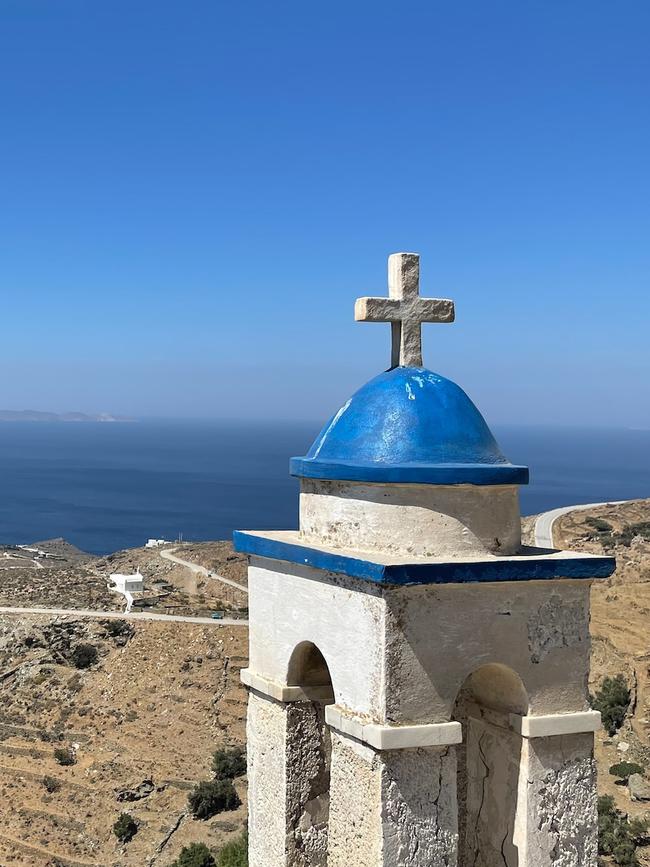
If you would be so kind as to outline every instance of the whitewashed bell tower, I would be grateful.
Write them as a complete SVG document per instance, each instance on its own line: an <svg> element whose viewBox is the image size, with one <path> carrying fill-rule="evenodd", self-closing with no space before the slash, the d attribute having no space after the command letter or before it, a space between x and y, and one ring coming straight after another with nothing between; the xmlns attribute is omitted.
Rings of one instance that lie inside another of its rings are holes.
<svg viewBox="0 0 650 867"><path fill-rule="evenodd" d="M389 298L359 298L356 319L392 322L392 365L349 399L324 427L306 457L291 459L291 472L301 480L299 531L235 533L236 549L250 555L250 666L242 675L249 689L248 731L250 867L573 867L596 866L596 807L593 737L600 716L589 708L586 684L589 664L589 585L614 571L612 558L521 548L518 486L528 481L528 470L507 462L477 408L458 385L422 367L420 323L454 321L453 303L419 297L419 256L403 253L389 257Z"/></svg>

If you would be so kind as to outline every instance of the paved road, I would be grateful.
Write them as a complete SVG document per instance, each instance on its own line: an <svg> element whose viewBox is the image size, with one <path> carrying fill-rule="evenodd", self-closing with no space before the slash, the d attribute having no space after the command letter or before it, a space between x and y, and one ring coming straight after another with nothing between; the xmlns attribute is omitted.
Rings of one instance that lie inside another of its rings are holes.
<svg viewBox="0 0 650 867"><path fill-rule="evenodd" d="M553 526L556 520L563 515L573 511L591 509L607 505L617 505L629 501L610 501L598 503L586 504L566 506L543 513L538 516L534 526L535 546L542 548L554 548L553 537Z"/></svg>
<svg viewBox="0 0 650 867"><path fill-rule="evenodd" d="M107 611L84 609L46 608L34 607L8 607L0 606L0 615L5 614L40 614L52 616L65 616L70 615L80 617L90 617L106 619L151 620L169 622L178 622L216 626L248 626L248 620L225 618L218 620L207 617L196 617L177 615L167 615L144 611L140 612L131 612Z"/></svg>
<svg viewBox="0 0 650 867"><path fill-rule="evenodd" d="M234 587L241 591L248 593L248 587L225 577L209 571L208 569L198 564L187 561L175 556L176 549L164 549L159 551L161 557L190 569L193 572Z"/></svg>

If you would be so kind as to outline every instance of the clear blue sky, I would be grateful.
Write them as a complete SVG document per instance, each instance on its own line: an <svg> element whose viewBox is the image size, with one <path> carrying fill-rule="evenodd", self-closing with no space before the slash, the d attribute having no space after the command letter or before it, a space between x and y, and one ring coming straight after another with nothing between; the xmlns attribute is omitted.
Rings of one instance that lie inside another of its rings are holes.
<svg viewBox="0 0 650 867"><path fill-rule="evenodd" d="M0 4L0 294L2 301L0 408L102 411L140 415L325 418L363 381L389 365L389 326L353 323L353 302L358 294L385 294L387 254L404 249L422 253L422 293L456 299L458 320L454 326L425 326L425 364L462 384L491 422L650 426L650 5L647 1L505 2L220 2L216 0L3 0Z"/></svg>

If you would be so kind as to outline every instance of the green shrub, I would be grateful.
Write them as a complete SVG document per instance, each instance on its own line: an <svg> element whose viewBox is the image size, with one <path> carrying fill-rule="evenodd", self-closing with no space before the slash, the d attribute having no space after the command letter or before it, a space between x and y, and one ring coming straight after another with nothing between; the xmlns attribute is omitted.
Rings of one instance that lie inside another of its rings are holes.
<svg viewBox="0 0 650 867"><path fill-rule="evenodd" d="M83 669L88 668L97 662L98 658L98 650L94 645L86 643L81 643L76 646L73 651L71 657L72 661L76 668Z"/></svg>
<svg viewBox="0 0 650 867"><path fill-rule="evenodd" d="M120 842L125 843L129 842L134 837L138 830L138 825L130 814L126 813L121 813L113 826L113 832Z"/></svg>
<svg viewBox="0 0 650 867"><path fill-rule="evenodd" d="M638 819L628 820L626 816L614 807L614 799L610 795L598 797L598 821L599 837L598 848L599 854L610 856L616 864L622 867L640 867L636 854L637 846L646 839L648 828L648 822Z"/></svg>
<svg viewBox="0 0 650 867"><path fill-rule="evenodd" d="M616 537L616 541L625 546L629 546L634 538L638 536L646 540L650 540L650 521L646 521L633 524L626 525Z"/></svg>
<svg viewBox="0 0 650 867"><path fill-rule="evenodd" d="M193 843L183 848L177 860L170 867L216 867L215 859L206 845L202 843Z"/></svg>
<svg viewBox="0 0 650 867"><path fill-rule="evenodd" d="M598 517L593 517L591 516L586 518L585 523L594 529L599 533L612 533L613 527L610 523L603 519Z"/></svg>
<svg viewBox="0 0 650 867"><path fill-rule="evenodd" d="M68 748L63 747L61 748L56 748L53 754L55 759L59 765L66 766L70 766L76 764L76 758L74 752Z"/></svg>
<svg viewBox="0 0 650 867"><path fill-rule="evenodd" d="M622 725L631 700L631 694L623 675L619 674L613 678L605 677L601 687L591 701L592 707L601 712L603 726L611 737Z"/></svg>
<svg viewBox="0 0 650 867"><path fill-rule="evenodd" d="M213 755L212 769L218 779L232 779L246 774L246 756L244 750L240 747L218 749Z"/></svg>
<svg viewBox="0 0 650 867"><path fill-rule="evenodd" d="M632 762L622 761L611 766L609 769L610 774L619 778L623 781L626 782L632 774L644 774L645 768L639 764Z"/></svg>
<svg viewBox="0 0 650 867"><path fill-rule="evenodd" d="M230 842L220 850L217 860L217 867L248 867L248 837L247 832L243 832L241 836L236 840Z"/></svg>
<svg viewBox="0 0 650 867"><path fill-rule="evenodd" d="M198 783L188 798L188 804L195 819L207 819L219 813L237 809L241 803L240 799L234 787L231 779L225 779Z"/></svg>
<svg viewBox="0 0 650 867"><path fill-rule="evenodd" d="M56 778L46 775L43 779L43 784L46 789L48 793L52 794L60 790L61 784Z"/></svg>

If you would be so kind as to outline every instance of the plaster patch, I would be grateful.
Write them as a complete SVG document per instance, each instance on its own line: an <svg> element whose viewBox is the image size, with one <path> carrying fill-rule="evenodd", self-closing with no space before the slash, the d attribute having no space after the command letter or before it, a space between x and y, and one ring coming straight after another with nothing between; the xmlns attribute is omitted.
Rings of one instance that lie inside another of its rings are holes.
<svg viewBox="0 0 650 867"><path fill-rule="evenodd" d="M588 619L586 609L580 601L565 601L558 593L553 593L536 611L532 612L528 620L528 643L532 662L537 664L554 649L576 646L588 638Z"/></svg>

